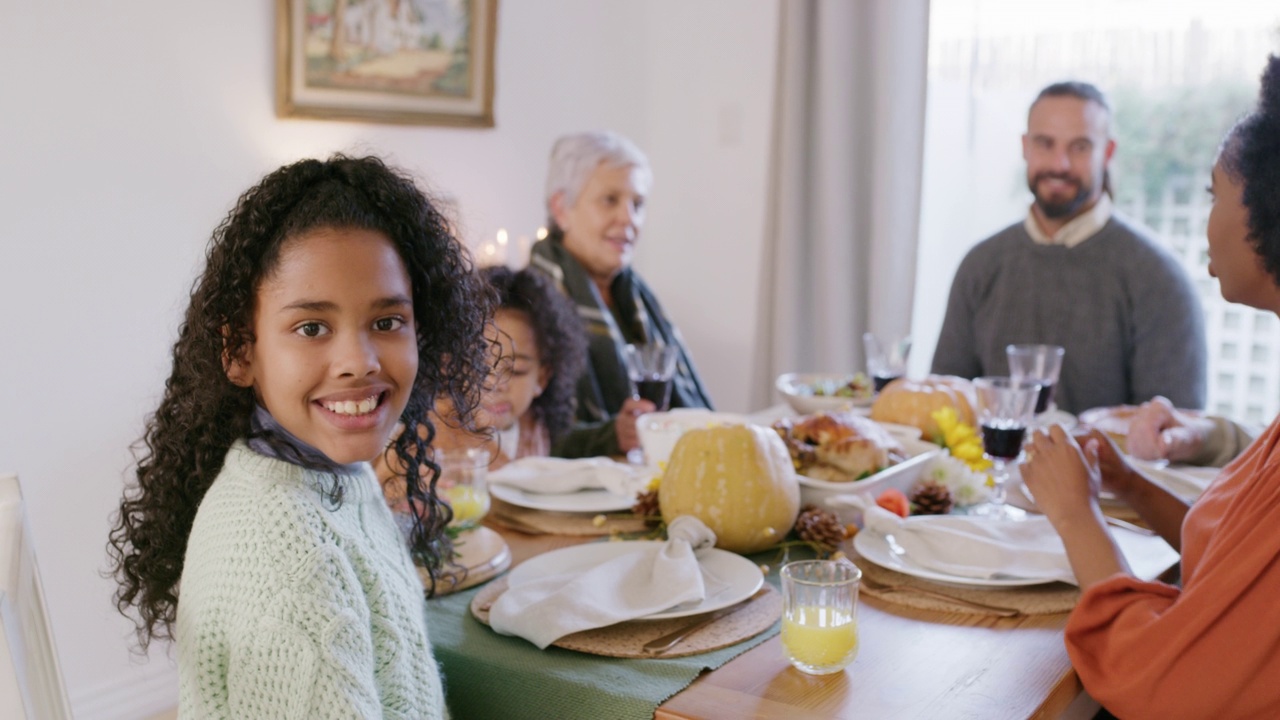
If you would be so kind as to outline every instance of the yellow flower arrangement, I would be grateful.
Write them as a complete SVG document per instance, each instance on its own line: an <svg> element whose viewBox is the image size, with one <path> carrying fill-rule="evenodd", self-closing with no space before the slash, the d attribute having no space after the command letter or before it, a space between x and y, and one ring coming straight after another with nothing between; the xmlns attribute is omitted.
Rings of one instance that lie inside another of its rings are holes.
<svg viewBox="0 0 1280 720"><path fill-rule="evenodd" d="M960 422L954 408L949 406L931 412L931 417L938 425L941 436L939 444L948 449L951 455L964 463L973 471L980 472L992 467L992 463L984 454L981 437L974 428L966 423Z"/></svg>

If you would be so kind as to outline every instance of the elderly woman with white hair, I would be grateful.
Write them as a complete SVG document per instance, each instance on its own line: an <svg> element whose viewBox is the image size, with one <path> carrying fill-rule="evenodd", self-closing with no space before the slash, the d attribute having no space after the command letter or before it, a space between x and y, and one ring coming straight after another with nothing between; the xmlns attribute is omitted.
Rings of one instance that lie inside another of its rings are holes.
<svg viewBox="0 0 1280 720"><path fill-rule="evenodd" d="M655 408L649 401L633 397L622 350L628 343L661 343L679 348L677 368L671 395L671 407L711 407L711 402L675 325L669 320L653 292L630 265L645 217L645 202L653 180L647 157L629 140L613 132L585 132L562 137L553 145L545 196L549 214L549 236L532 248L531 267L547 274L576 305L583 320L589 344L589 363L578 389L578 428L553 448L553 454L568 457L623 454L638 446L635 418Z"/></svg>

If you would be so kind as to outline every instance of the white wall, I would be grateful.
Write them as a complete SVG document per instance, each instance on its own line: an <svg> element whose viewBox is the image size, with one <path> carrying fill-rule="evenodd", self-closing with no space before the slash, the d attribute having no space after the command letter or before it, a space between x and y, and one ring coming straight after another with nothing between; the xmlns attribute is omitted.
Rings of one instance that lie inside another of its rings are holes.
<svg viewBox="0 0 1280 720"><path fill-rule="evenodd" d="M130 626L111 607L112 582L101 577L108 524L127 476L131 446L160 395L177 323L209 233L242 191L280 163L339 150L376 152L409 169L457 202L465 236L473 243L502 227L529 234L544 221L540 192L550 142L564 131L610 127L629 135L650 152L656 174L653 203L637 261L681 326L714 396L725 409L745 410L765 196L777 15L776 0L503 0L499 20L496 129L472 130L275 119L273 111L273 2L181 3L148 0L114 3L28 3L0 0L0 198L0 432L0 469L18 471L26 495L65 678L79 718L133 718L173 705L177 684L164 646L149 661L130 656Z"/></svg>

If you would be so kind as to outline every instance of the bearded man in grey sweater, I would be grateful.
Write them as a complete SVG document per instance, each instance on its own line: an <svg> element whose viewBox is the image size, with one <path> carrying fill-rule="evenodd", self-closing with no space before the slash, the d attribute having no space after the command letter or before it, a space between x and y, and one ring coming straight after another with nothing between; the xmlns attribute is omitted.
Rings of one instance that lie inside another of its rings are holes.
<svg viewBox="0 0 1280 720"><path fill-rule="evenodd" d="M1206 347L1202 308L1184 269L1143 228L1113 213L1107 168L1116 146L1110 135L1110 110L1103 94L1091 84L1069 81L1044 88L1030 108L1027 133L1022 137L1028 184L1035 198L1026 218L972 247L956 272L931 371L967 377L1008 374L1006 345L1024 343L1060 345L1066 350L1054 398L1059 408L1074 414L1093 407L1140 403L1161 394L1179 408L1203 409L1206 391Z"/></svg>

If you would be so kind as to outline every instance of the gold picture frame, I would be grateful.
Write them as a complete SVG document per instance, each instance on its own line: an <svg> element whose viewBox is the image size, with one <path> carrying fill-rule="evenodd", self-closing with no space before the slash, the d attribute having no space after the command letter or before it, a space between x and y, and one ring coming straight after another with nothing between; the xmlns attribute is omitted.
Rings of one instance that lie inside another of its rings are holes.
<svg viewBox="0 0 1280 720"><path fill-rule="evenodd" d="M278 116L410 124L493 127L494 61L498 0L277 0L276 106Z"/></svg>

